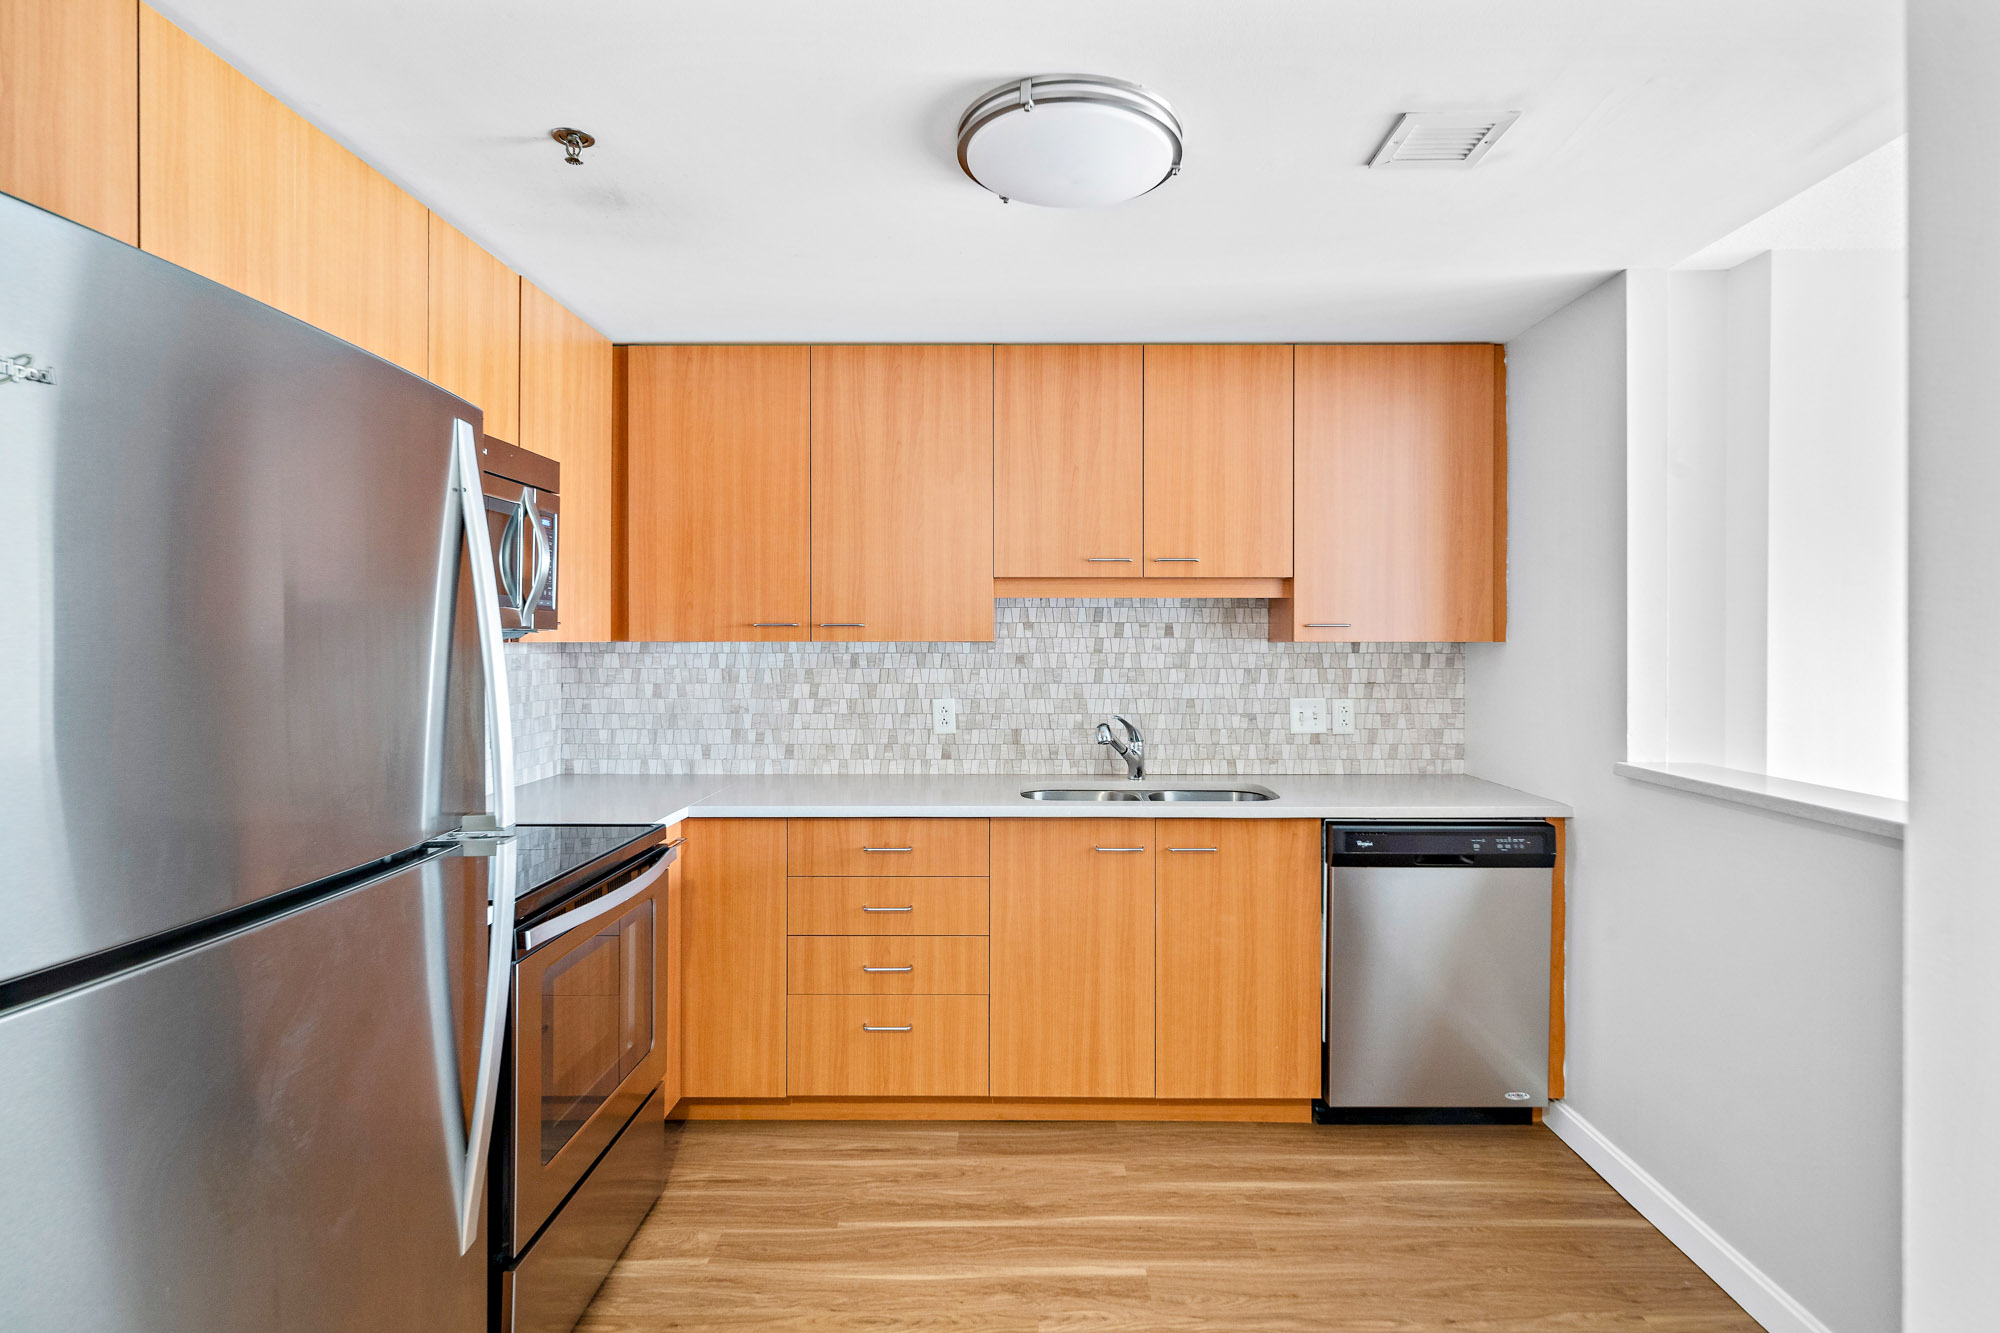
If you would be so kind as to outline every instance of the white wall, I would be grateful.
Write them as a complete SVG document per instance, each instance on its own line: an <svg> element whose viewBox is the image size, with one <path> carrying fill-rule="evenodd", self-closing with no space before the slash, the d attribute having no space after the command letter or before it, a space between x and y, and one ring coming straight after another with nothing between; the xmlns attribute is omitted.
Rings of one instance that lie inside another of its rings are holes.
<svg viewBox="0 0 2000 1333"><path fill-rule="evenodd" d="M2000 60L2000 6L1989 0L1911 0L1909 39L1911 282L1911 804L1907 941L1906 1328L1909 1333L1951 1333L1994 1326L2000 1311L2000 912L2000 870L1992 847L2000 819L2000 516L2000 168L1992 148L2000 139L2000 100L1992 95Z"/></svg>
<svg viewBox="0 0 2000 1333"><path fill-rule="evenodd" d="M1656 1182L1682 1212L1648 1198L1651 1214L1688 1249L1704 1225L1720 1243L1699 1251L1719 1281L1771 1328L1873 1333L1896 1327L1899 1304L1900 848L1894 843L1616 778L1611 765L1626 757L1627 280L1616 278L1509 343L1510 641L1467 648L1467 770L1569 802L1577 811L1570 848L1568 1109Z"/></svg>

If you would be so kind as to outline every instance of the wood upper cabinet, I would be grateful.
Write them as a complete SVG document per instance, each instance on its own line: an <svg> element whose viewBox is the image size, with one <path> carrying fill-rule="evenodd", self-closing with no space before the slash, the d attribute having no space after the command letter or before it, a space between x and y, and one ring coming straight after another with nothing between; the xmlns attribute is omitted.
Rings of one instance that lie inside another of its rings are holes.
<svg viewBox="0 0 2000 1333"><path fill-rule="evenodd" d="M1315 821L1241 818L1212 820L1160 820L1157 886L1157 1095L1162 1098L1310 1099L1320 1091L1320 825Z"/></svg>
<svg viewBox="0 0 2000 1333"><path fill-rule="evenodd" d="M428 210L147 6L139 9L139 195L141 243L147 250L250 295L419 374L428 372Z"/></svg>
<svg viewBox="0 0 2000 1333"><path fill-rule="evenodd" d="M625 349L626 638L641 641L806 640L810 618L810 352L802 346L635 346Z"/></svg>
<svg viewBox="0 0 2000 1333"><path fill-rule="evenodd" d="M993 349L994 502L994 573L996 577L1141 577L1145 571L1142 506L1144 491L1144 352L1138 345L1000 345Z"/></svg>
<svg viewBox="0 0 2000 1333"><path fill-rule="evenodd" d="M991 1081L994 1096L1148 1098L1155 1094L1155 821L1142 819L1063 819L992 820L990 889Z"/></svg>
<svg viewBox="0 0 2000 1333"><path fill-rule="evenodd" d="M520 280L519 446L560 463L558 630L536 636L536 641L603 642L612 639L615 499L613 345L596 330L527 281Z"/></svg>
<svg viewBox="0 0 2000 1333"><path fill-rule="evenodd" d="M482 409L485 434L520 444L521 279L508 267L433 213L429 215L428 379Z"/></svg>
<svg viewBox="0 0 2000 1333"><path fill-rule="evenodd" d="M1294 597L1271 605L1272 637L1326 641L1495 641L1505 637L1505 408L1503 351L1493 344L1299 346L1296 353L1296 552Z"/></svg>
<svg viewBox="0 0 2000 1333"><path fill-rule="evenodd" d="M135 246L139 238L138 171L138 6L135 0L0 0L0 190Z"/></svg>
<svg viewBox="0 0 2000 1333"><path fill-rule="evenodd" d="M722 820L686 821L680 870L682 1094L691 1097L752 1098L786 1095L786 896L784 820Z"/></svg>
<svg viewBox="0 0 2000 1333"><path fill-rule="evenodd" d="M822 346L811 349L811 637L855 641L990 641L994 638L992 384L992 349L987 346Z"/></svg>
<svg viewBox="0 0 2000 1333"><path fill-rule="evenodd" d="M1289 345L1149 345L1144 349L1145 547L1146 577L1286 577L1293 573L1293 348Z"/></svg>

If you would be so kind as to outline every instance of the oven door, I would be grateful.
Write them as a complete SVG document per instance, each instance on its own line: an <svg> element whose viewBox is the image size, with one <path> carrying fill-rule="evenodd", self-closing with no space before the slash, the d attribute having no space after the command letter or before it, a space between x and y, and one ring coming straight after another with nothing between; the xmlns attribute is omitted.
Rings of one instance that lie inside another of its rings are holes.
<svg viewBox="0 0 2000 1333"><path fill-rule="evenodd" d="M588 891L581 904L517 934L514 1001L514 1101L511 1253L520 1254L664 1076L664 1034L659 1030L658 955L666 921L667 871L678 853L670 846L619 871Z"/></svg>

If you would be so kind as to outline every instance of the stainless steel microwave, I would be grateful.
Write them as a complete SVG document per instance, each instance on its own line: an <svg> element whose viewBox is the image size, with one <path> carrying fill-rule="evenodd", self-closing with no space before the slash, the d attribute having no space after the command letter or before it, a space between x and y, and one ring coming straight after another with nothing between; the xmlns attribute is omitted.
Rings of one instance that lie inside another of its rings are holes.
<svg viewBox="0 0 2000 1333"><path fill-rule="evenodd" d="M489 436L481 436L479 446L491 552L495 567L503 635L510 640L555 629L559 626L560 466L557 462Z"/></svg>

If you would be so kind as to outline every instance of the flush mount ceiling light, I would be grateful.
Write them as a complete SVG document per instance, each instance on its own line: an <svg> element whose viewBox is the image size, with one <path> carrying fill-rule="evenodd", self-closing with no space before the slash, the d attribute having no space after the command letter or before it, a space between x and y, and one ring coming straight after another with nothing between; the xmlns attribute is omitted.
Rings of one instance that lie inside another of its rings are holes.
<svg viewBox="0 0 2000 1333"><path fill-rule="evenodd" d="M960 120L957 142L958 160L969 178L1006 200L1055 207L1100 207L1144 195L1180 172L1183 146L1180 123L1165 100L1133 83L1105 76L1047 73L1008 81L975 99Z"/></svg>

